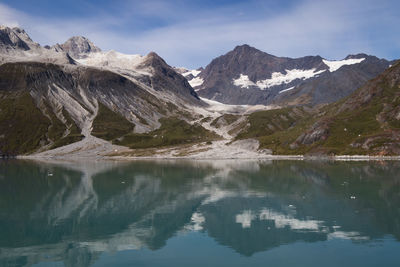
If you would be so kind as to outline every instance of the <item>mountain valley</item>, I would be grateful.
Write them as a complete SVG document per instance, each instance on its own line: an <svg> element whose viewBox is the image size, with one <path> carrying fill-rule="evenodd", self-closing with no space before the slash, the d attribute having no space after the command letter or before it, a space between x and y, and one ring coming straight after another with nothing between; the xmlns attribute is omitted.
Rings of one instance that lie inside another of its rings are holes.
<svg viewBox="0 0 400 267"><path fill-rule="evenodd" d="M23 29L0 26L0 154L6 157L17 156L49 158L60 157L106 157L123 158L138 157L249 158L269 157L273 155L357 155L388 156L400 154L400 63L363 54L351 55L340 61L329 61L317 55L294 59L273 56L247 45L237 46L233 51L215 59L203 69L194 70L172 67L153 51L146 55L128 55L113 51L103 51L85 37L72 37L63 44L44 46L35 43Z"/></svg>

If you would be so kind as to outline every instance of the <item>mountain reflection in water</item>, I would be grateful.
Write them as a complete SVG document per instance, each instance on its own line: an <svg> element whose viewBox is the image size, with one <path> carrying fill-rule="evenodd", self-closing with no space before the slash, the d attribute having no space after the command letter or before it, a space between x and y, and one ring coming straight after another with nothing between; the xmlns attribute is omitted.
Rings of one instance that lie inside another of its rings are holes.
<svg viewBox="0 0 400 267"><path fill-rule="evenodd" d="M29 266L36 263L61 261L66 266L88 266L96 263L102 253L143 249L156 251L165 247L169 239L193 232L203 233L219 244L247 257L289 243L327 241L334 239L348 239L355 243L374 243L390 235L395 241L400 239L400 162L394 162L239 161L160 161L49 163L26 161L0 161L0 266Z"/></svg>

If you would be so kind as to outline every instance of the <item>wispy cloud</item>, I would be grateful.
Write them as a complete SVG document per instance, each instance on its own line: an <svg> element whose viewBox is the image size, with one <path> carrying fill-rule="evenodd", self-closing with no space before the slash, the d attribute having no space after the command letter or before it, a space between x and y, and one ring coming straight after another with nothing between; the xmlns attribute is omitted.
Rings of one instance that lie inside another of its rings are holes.
<svg viewBox="0 0 400 267"><path fill-rule="evenodd" d="M9 26L10 27L18 27L19 25L17 18L19 12L16 10L5 5L0 4L0 24Z"/></svg>
<svg viewBox="0 0 400 267"><path fill-rule="evenodd" d="M183 1L125 1L115 12L106 12L98 11L89 15L85 18L47 19L32 15L0 4L0 23L22 26L31 34L32 38L42 43L51 43L62 42L72 35L86 35L104 49L113 49L128 53L139 53L144 54L155 50L172 65L192 67L204 66L213 58L230 50L236 45L247 43L271 54L294 57L319 54L325 58L340 59L351 53L364 52L387 58L397 58L400 53L400 30L398 26L400 22L397 12L400 8L396 1L381 1L363 0L313 1L309 0L288 4L287 7L266 5L256 0L215 6L211 9L200 5L183 4Z"/></svg>

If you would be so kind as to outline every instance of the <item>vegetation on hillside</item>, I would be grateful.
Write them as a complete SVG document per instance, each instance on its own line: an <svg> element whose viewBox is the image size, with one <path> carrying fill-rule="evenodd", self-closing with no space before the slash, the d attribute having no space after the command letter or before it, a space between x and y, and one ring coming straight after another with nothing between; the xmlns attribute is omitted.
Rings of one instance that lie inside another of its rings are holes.
<svg viewBox="0 0 400 267"><path fill-rule="evenodd" d="M235 122L242 116L239 115L229 114L225 114L213 120L210 125L216 128L220 128L221 126L225 126L230 125Z"/></svg>
<svg viewBox="0 0 400 267"><path fill-rule="evenodd" d="M151 132L142 134L134 133L129 134L115 141L116 144L130 147L135 149L161 147L194 143L202 142L219 139L219 136L207 130L198 124L191 125L185 121L175 117L171 117L169 118L162 118L158 121L161 123L161 127Z"/></svg>
<svg viewBox="0 0 400 267"><path fill-rule="evenodd" d="M47 142L47 133L48 129L51 124L50 120L45 116L42 113L36 106L28 92L20 93L6 93L2 92L0 95L0 154L17 155L32 152Z"/></svg>
<svg viewBox="0 0 400 267"><path fill-rule="evenodd" d="M93 126L92 135L106 140L113 140L117 138L121 137L132 132L135 126L134 124L129 121L124 117L118 113L112 111L103 104L99 103L98 113L96 117L93 122Z"/></svg>
<svg viewBox="0 0 400 267"><path fill-rule="evenodd" d="M44 113L37 107L33 99L28 92L2 92L0 95L0 154L5 155L15 155L28 154L34 152L41 147L47 145L52 144L50 148L55 148L79 141L84 137L80 134L80 130L64 109L62 113L67 122L68 128L68 135L64 136L67 131L67 126L58 119L48 104L44 103Z"/></svg>
<svg viewBox="0 0 400 267"><path fill-rule="evenodd" d="M55 141L54 142L51 148L52 149L70 144L77 142L83 139L84 137L81 133L81 131L76 124L72 119L68 113L63 108L62 113L67 122L67 123L69 134L60 138L56 139L51 139Z"/></svg>
<svg viewBox="0 0 400 267"><path fill-rule="evenodd" d="M284 108L278 109L254 112L248 116L248 120L249 126L245 130L238 134L237 139L241 139L252 138L257 137L258 138L270 135L274 133L287 130L295 126L298 122L300 120L309 116L309 113L302 108Z"/></svg>
<svg viewBox="0 0 400 267"><path fill-rule="evenodd" d="M286 108L275 110L255 112L248 117L249 127L238 135L236 139L257 138L260 142L260 148L267 148L272 150L274 154L316 154L339 155L365 154L372 155L400 155L400 88L393 67L382 75L371 81L350 96L336 103L331 104L311 113L295 113L299 116L293 116L294 108ZM400 66L398 63L396 68L400 70Z"/></svg>

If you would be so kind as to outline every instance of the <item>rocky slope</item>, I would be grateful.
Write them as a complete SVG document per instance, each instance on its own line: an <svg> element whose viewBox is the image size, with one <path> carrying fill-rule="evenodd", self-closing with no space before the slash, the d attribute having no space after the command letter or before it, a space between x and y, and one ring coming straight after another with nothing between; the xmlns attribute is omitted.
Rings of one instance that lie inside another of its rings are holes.
<svg viewBox="0 0 400 267"><path fill-rule="evenodd" d="M187 111L188 107L205 105L199 98L185 78L179 74L154 52L144 56L135 56L102 52L85 38L72 38L62 45L62 51L50 47L45 48L33 42L25 32L18 28L8 28L4 27L0 29L1 36L0 43L2 59L0 68L0 154L21 154L44 150L68 144L93 135L108 140L120 139L128 133L143 133L155 130L161 125L158 119L172 117L182 120L192 119Z"/></svg>
<svg viewBox="0 0 400 267"><path fill-rule="evenodd" d="M311 56L296 58L277 57L263 52L247 45L241 45L224 55L213 60L204 70L200 70L187 78L200 96L228 104L276 104L287 105L331 103L349 95L366 82L384 71L391 63L386 60L363 54L351 55L340 61L330 61L318 56Z"/></svg>
<svg viewBox="0 0 400 267"><path fill-rule="evenodd" d="M351 95L335 103L326 106L320 109L312 110L309 115L305 115L300 119L289 121L290 114L295 112L291 107L278 116L272 111L263 112L264 121L274 119L281 125L285 122L289 122L286 127L272 131L259 126L256 114L250 115L249 120L250 126L237 137L246 138L254 137L259 139L262 147L272 149L275 154L344 155L400 155L400 62L397 62L383 73L360 88Z"/></svg>
<svg viewBox="0 0 400 267"><path fill-rule="evenodd" d="M81 58L86 56L90 53L101 52L101 49L94 45L90 40L85 37L81 36L74 36L67 40L65 43L61 44L57 44L51 47L50 49L52 49L58 52L66 52L70 54L73 58Z"/></svg>
<svg viewBox="0 0 400 267"><path fill-rule="evenodd" d="M76 64L75 60L67 53L62 51L58 52L47 47L41 47L38 43L34 42L24 30L18 27L12 28L0 26L0 64L6 62L25 62L29 61L34 62L42 62L60 64Z"/></svg>
<svg viewBox="0 0 400 267"><path fill-rule="evenodd" d="M135 157L139 156L160 157L217 158L257 158L268 157L271 153L285 155L314 154L354 154L399 155L399 122L400 118L398 87L399 63L388 69L389 62L363 54L349 56L341 61L328 61L320 57L307 57L295 59L275 57L248 46L244 45L215 60L204 69L192 70L171 67L153 51L147 55L128 55L113 51L102 51L85 37L73 37L63 44L43 47L33 41L23 29L0 27L0 155L11 155L32 154L36 157L98 157L110 156ZM226 104L199 97L198 93L203 96L231 103L266 104L270 105L238 105ZM352 94L359 85L387 69L384 73ZM332 104L322 104L338 101Z"/></svg>
<svg viewBox="0 0 400 267"><path fill-rule="evenodd" d="M11 28L3 26L0 26L0 51L3 53L13 50L21 50L25 51L35 49L37 49L41 46L37 43L35 43L23 29L17 27Z"/></svg>

